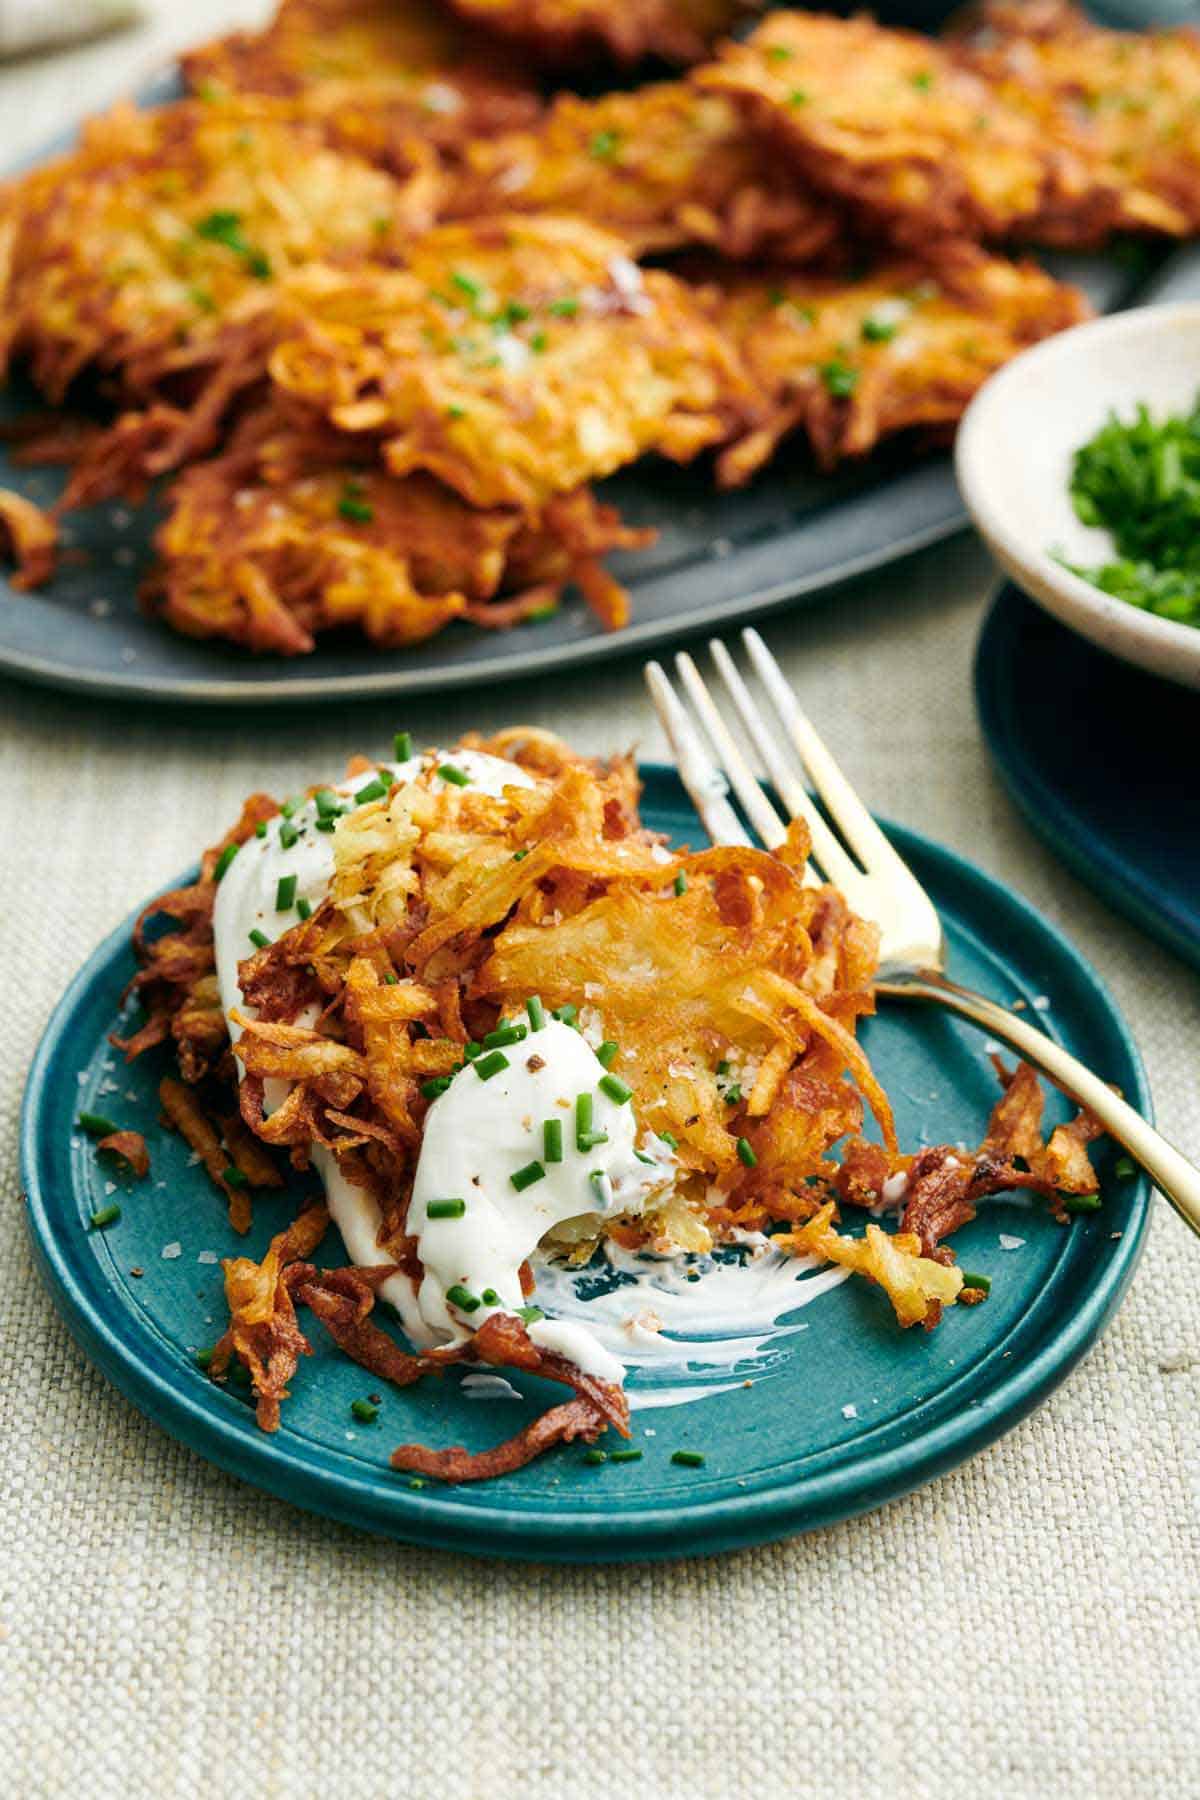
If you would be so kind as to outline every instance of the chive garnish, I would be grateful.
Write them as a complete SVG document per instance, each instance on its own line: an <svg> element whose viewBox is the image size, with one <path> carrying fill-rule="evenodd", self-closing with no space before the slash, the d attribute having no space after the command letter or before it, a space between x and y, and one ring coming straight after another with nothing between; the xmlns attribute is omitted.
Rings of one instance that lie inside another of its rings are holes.
<svg viewBox="0 0 1200 1800"><path fill-rule="evenodd" d="M315 797L315 804L319 817L326 818L334 816L341 810L341 801L338 795L331 789L325 788L317 791Z"/></svg>
<svg viewBox="0 0 1200 1800"><path fill-rule="evenodd" d="M82 1110L77 1117L77 1126L90 1135L97 1137L104 1137L114 1133L120 1128L106 1116Z"/></svg>
<svg viewBox="0 0 1200 1800"><path fill-rule="evenodd" d="M394 737L394 755L396 763L404 763L412 758L412 740L411 733L407 731L398 731Z"/></svg>
<svg viewBox="0 0 1200 1800"><path fill-rule="evenodd" d="M593 1116L593 1095L589 1092L582 1092L576 1097L575 1108L575 1121L576 1147L582 1153L591 1147Z"/></svg>
<svg viewBox="0 0 1200 1800"><path fill-rule="evenodd" d="M291 818L303 803L303 798L294 796L287 799L280 808L281 813L284 818Z"/></svg>
<svg viewBox="0 0 1200 1800"><path fill-rule="evenodd" d="M620 1053L620 1046L614 1041L604 1041L595 1052L597 1059L606 1069L610 1068L613 1062Z"/></svg>
<svg viewBox="0 0 1200 1800"><path fill-rule="evenodd" d="M296 900L296 909L301 921L306 921L311 917L312 909L310 901L306 897L302 896Z"/></svg>
<svg viewBox="0 0 1200 1800"><path fill-rule="evenodd" d="M1063 1196L1063 1204L1067 1213L1078 1214L1094 1212L1100 1210L1102 1206L1102 1200L1099 1193L1091 1194L1067 1195Z"/></svg>
<svg viewBox="0 0 1200 1800"><path fill-rule="evenodd" d="M121 1216L121 1207L114 1203L92 1214L89 1221L89 1230L103 1229L119 1220Z"/></svg>
<svg viewBox="0 0 1200 1800"><path fill-rule="evenodd" d="M293 821L285 820L281 826L279 835L281 848L290 849L298 842L300 831Z"/></svg>
<svg viewBox="0 0 1200 1800"><path fill-rule="evenodd" d="M848 398L855 392L859 379L859 370L838 359L833 359L820 366L818 372L827 390L833 397Z"/></svg>
<svg viewBox="0 0 1200 1800"><path fill-rule="evenodd" d="M671 1150L677 1151L679 1147L679 1141L670 1131L662 1131L657 1134L661 1141L667 1144Z"/></svg>
<svg viewBox="0 0 1200 1800"><path fill-rule="evenodd" d="M479 1043L470 1040L464 1047L463 1052L465 1060L469 1061L473 1061L480 1057L483 1053L483 1046Z"/></svg>
<svg viewBox="0 0 1200 1800"><path fill-rule="evenodd" d="M319 817L315 822L316 830L326 833L331 833L336 829L337 815Z"/></svg>
<svg viewBox="0 0 1200 1800"><path fill-rule="evenodd" d="M535 1160L520 1169L510 1176L510 1182L516 1191L521 1192L545 1178L546 1171L541 1163Z"/></svg>
<svg viewBox="0 0 1200 1800"><path fill-rule="evenodd" d="M248 1185L248 1178L243 1171L234 1164L229 1164L221 1172L221 1180L231 1187L242 1188Z"/></svg>
<svg viewBox="0 0 1200 1800"><path fill-rule="evenodd" d="M612 1451L609 1459L615 1463L633 1462L642 1459L644 1452L639 1448L631 1447Z"/></svg>
<svg viewBox="0 0 1200 1800"><path fill-rule="evenodd" d="M706 1459L703 1453L690 1450L680 1449L673 1452L671 1458L672 1463L682 1466L694 1468L704 1466Z"/></svg>
<svg viewBox="0 0 1200 1800"><path fill-rule="evenodd" d="M444 780L458 787L464 787L470 784L471 779L469 775L452 764L439 765L436 772Z"/></svg>
<svg viewBox="0 0 1200 1800"><path fill-rule="evenodd" d="M1127 1178L1134 1175L1136 1171L1135 1165L1129 1157L1122 1157L1117 1160L1114 1170L1115 1175L1120 1178Z"/></svg>
<svg viewBox="0 0 1200 1800"><path fill-rule="evenodd" d="M989 1276L982 1274L969 1273L963 1270L963 1281L964 1287L978 1290L986 1294L990 1292L992 1283Z"/></svg>
<svg viewBox="0 0 1200 1800"><path fill-rule="evenodd" d="M870 315L862 322L861 335L866 342L888 343L897 335L898 327L896 322Z"/></svg>
<svg viewBox="0 0 1200 1800"><path fill-rule="evenodd" d="M601 1078L598 1084L599 1089L617 1104L624 1104L632 1098L633 1089L614 1075L609 1073Z"/></svg>
<svg viewBox="0 0 1200 1800"><path fill-rule="evenodd" d="M216 883L220 881L234 859L240 846L236 843L230 843L222 852L214 868L213 878Z"/></svg>
<svg viewBox="0 0 1200 1800"><path fill-rule="evenodd" d="M548 308L549 313L553 316L566 318L575 316L579 310L580 303L578 299L571 297L564 297L551 302Z"/></svg>
<svg viewBox="0 0 1200 1800"><path fill-rule="evenodd" d="M737 1153L740 1160L748 1169L757 1166L757 1156L749 1140L744 1137L740 1137L737 1141Z"/></svg>
<svg viewBox="0 0 1200 1800"><path fill-rule="evenodd" d="M681 871L674 877L673 888L674 892L677 897L681 896L686 893L688 884L686 873Z"/></svg>
<svg viewBox="0 0 1200 1800"><path fill-rule="evenodd" d="M465 1199L460 1198L431 1199L426 1207L427 1217L431 1219L452 1219L464 1217L466 1209Z"/></svg>
<svg viewBox="0 0 1200 1800"><path fill-rule="evenodd" d="M373 1423L378 1417L380 1408L366 1399L356 1399L351 1404L350 1409L355 1419L363 1423Z"/></svg>
<svg viewBox="0 0 1200 1800"><path fill-rule="evenodd" d="M195 1358L196 1365L202 1370L206 1370L210 1367L214 1353L214 1347L204 1347L197 1351Z"/></svg>
<svg viewBox="0 0 1200 1800"><path fill-rule="evenodd" d="M574 1003L568 1003L553 1012L552 1016L560 1022L569 1026L574 1026L577 1020L578 1008Z"/></svg>
<svg viewBox="0 0 1200 1800"><path fill-rule="evenodd" d="M450 1087L452 1078L448 1076L439 1076L432 1078L421 1084L420 1091L423 1097L429 1100L436 1099Z"/></svg>
<svg viewBox="0 0 1200 1800"><path fill-rule="evenodd" d="M510 1066L508 1059L499 1048L486 1055L475 1060L472 1065L476 1073L482 1081L487 1081L502 1070Z"/></svg>
<svg viewBox="0 0 1200 1800"><path fill-rule="evenodd" d="M261 839L266 837L268 829L268 821L260 820L255 828L255 836Z"/></svg>
<svg viewBox="0 0 1200 1800"><path fill-rule="evenodd" d="M516 1315L527 1325L541 1321L545 1318L544 1311L535 1305L528 1305L516 1308Z"/></svg>
<svg viewBox="0 0 1200 1800"><path fill-rule="evenodd" d="M248 934L250 942L257 948L261 950L269 946L271 940L260 928L254 928Z"/></svg>
<svg viewBox="0 0 1200 1800"><path fill-rule="evenodd" d="M581 1460L584 1464L596 1466L607 1462L608 1456L606 1452L597 1448L592 1448L584 1452Z"/></svg>
<svg viewBox="0 0 1200 1800"><path fill-rule="evenodd" d="M450 279L453 285L470 298L476 301L482 293L481 284L461 270L453 270L450 274Z"/></svg>
<svg viewBox="0 0 1200 1800"><path fill-rule="evenodd" d="M384 797L389 791L388 786L377 777L355 792L355 802L359 805L371 802Z"/></svg>
<svg viewBox="0 0 1200 1800"><path fill-rule="evenodd" d="M275 911L284 912L291 910L295 904L297 881L298 877L294 873L280 878L277 884L275 904Z"/></svg>
<svg viewBox="0 0 1200 1800"><path fill-rule="evenodd" d="M358 523L368 523L374 520L374 510L370 504L353 493L347 490L340 497L337 509L339 516L348 521Z"/></svg>
<svg viewBox="0 0 1200 1800"><path fill-rule="evenodd" d="M486 1034L483 1040L484 1048L490 1049L508 1046L522 1041L528 1036L528 1027L520 1023L507 1023L501 1025L491 1032Z"/></svg>
<svg viewBox="0 0 1200 1800"><path fill-rule="evenodd" d="M526 1001L526 1007L531 1029L536 1032L542 1030L545 1025L545 1011L540 997L534 996Z"/></svg>
<svg viewBox="0 0 1200 1800"><path fill-rule="evenodd" d="M473 1312L478 1309L481 1303L480 1299L461 1284L456 1283L446 1290L446 1300L460 1310L469 1313Z"/></svg>
<svg viewBox="0 0 1200 1800"><path fill-rule="evenodd" d="M562 1163L564 1155L562 1121L556 1118L545 1120L543 1127L543 1151L545 1163Z"/></svg>
<svg viewBox="0 0 1200 1800"><path fill-rule="evenodd" d="M494 1288L488 1287L482 1291L481 1300L484 1305L493 1306L498 1305L500 1300L500 1296Z"/></svg>
<svg viewBox="0 0 1200 1800"><path fill-rule="evenodd" d="M513 854L512 860L515 862L522 862L530 853L529 848L523 848Z"/></svg>

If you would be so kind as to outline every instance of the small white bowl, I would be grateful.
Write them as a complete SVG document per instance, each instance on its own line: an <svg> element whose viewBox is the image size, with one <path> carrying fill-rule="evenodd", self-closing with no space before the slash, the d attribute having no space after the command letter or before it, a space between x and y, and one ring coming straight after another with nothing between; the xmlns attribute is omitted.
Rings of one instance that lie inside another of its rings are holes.
<svg viewBox="0 0 1200 1800"><path fill-rule="evenodd" d="M963 498L974 522L1007 574L1057 618L1108 652L1167 679L1200 689L1200 628L1161 618L1105 593L1054 560L1055 550L1082 564L1098 564L1114 556L1110 535L1077 520L1068 487L1074 452L1094 435L1112 411L1127 420L1142 401L1156 418L1188 411L1200 390L1200 301L1136 308L1075 327L1024 352L990 379L967 408L956 438L956 472Z"/></svg>

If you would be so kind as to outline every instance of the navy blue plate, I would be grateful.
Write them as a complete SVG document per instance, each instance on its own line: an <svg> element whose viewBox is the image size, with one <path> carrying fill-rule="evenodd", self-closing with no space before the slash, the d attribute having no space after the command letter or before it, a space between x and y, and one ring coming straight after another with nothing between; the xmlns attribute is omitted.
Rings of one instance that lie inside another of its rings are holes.
<svg viewBox="0 0 1200 1800"><path fill-rule="evenodd" d="M334 1351L314 1322L314 1358L302 1360L276 1436L259 1433L244 1394L211 1385L193 1358L219 1334L224 1316L217 1254L260 1253L291 1212L290 1199L261 1201L250 1240L234 1239L218 1198L181 1143L158 1125L154 1057L125 1068L106 1045L132 965L126 925L104 943L70 985L35 1055L21 1122L23 1169L32 1242L56 1303L87 1354L135 1405L190 1448L276 1497L393 1537L493 1556L569 1561L610 1561L698 1553L769 1540L873 1508L958 1464L1015 1424L1066 1376L1116 1310L1139 1257L1149 1216L1147 1183L1117 1177L1107 1148L1099 1154L1106 1206L1065 1228L1016 1199L996 1199L955 1240L965 1266L994 1278L986 1304L952 1310L936 1332L899 1331L882 1291L851 1281L808 1306L804 1330L778 1340L769 1363L733 1372L753 1382L688 1405L633 1414L640 1463L586 1465L579 1447L564 1448L495 1485L413 1488L386 1463L391 1446L410 1439L482 1447L512 1433L531 1415L530 1403L470 1401L454 1375L385 1397L377 1424L358 1424L349 1405L375 1383ZM947 924L953 974L1000 999L1042 1005L1049 1030L1147 1110L1151 1101L1136 1049L1110 998L1088 965L1030 907L953 854L905 830L890 833L933 895ZM996 1091L981 1037L930 1011L893 1008L865 1024L864 1043L893 1100L902 1142L979 1141ZM153 1163L148 1181L120 1183L72 1127L81 1106L145 1132ZM673 770L646 769L646 823L696 845L703 834ZM119 1224L89 1234L88 1217L115 1198L124 1208ZM675 1447L703 1450L703 1469L672 1465ZM516 1378L531 1400L546 1404L552 1391Z"/></svg>
<svg viewBox="0 0 1200 1800"><path fill-rule="evenodd" d="M1011 583L999 592L979 640L975 665L976 702L987 744L1009 792L1036 831L1097 893L1179 954L1200 968L1200 832L1194 794L1195 751L1200 728L1200 695L1136 669L1106 654L1051 617Z"/></svg>

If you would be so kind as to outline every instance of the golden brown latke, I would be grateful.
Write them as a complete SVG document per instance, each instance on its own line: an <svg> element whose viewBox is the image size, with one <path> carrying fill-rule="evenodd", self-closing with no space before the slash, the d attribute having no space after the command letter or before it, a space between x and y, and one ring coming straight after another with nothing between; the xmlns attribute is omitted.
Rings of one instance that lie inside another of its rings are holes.
<svg viewBox="0 0 1200 1800"><path fill-rule="evenodd" d="M870 232L920 251L934 238L996 239L1017 233L1036 237L1041 220L1052 220L1055 241L1091 241L1112 222L1113 195L1078 147L1049 137L1037 120L1010 106L978 75L947 49L915 33L882 29L866 17L844 20L796 12L771 13L745 43L726 45L718 60L693 76L700 86L735 98L753 124L769 136L814 188L846 201Z"/></svg>
<svg viewBox="0 0 1200 1800"><path fill-rule="evenodd" d="M380 161L404 160L407 141L415 135L442 150L452 150L466 140L531 124L542 106L534 88L522 78L510 53L464 28L451 13L427 0L284 0L271 24L260 33L238 32L200 47L182 58L185 77L192 88L205 94L220 89L299 98L306 116L319 120L336 141Z"/></svg>
<svg viewBox="0 0 1200 1800"><path fill-rule="evenodd" d="M146 397L172 379L183 381L205 362L209 345L230 319L250 315L264 304L274 281L319 256L326 262L353 264L368 258L395 260L406 237L428 225L435 209L438 177L427 152L406 182L324 144L319 128L297 120L290 103L263 99L183 102L148 111L124 105L87 125L79 149L9 184L0 194L0 375L11 358L27 359L33 378L50 400L60 403L70 383L85 370L113 378L123 396Z"/></svg>
<svg viewBox="0 0 1200 1800"><path fill-rule="evenodd" d="M701 93L685 82L665 82L589 100L561 94L536 128L467 145L463 171L453 185L447 209L451 217L484 217L498 211L570 214L622 235L636 255L701 244L733 258L764 256L804 262L826 250L839 234L842 220L834 204L815 196L769 147L748 132L735 105L721 95Z"/></svg>
<svg viewBox="0 0 1200 1800"><path fill-rule="evenodd" d="M1028 117L1047 140L1068 143L1082 154L1114 196L1109 226L1144 228L1182 237L1200 228L1200 33L1190 28L1132 33L1102 29L1069 0L997 0L976 9L963 25L959 41L964 62L988 81L1005 106Z"/></svg>
<svg viewBox="0 0 1200 1800"><path fill-rule="evenodd" d="M699 61L736 22L755 9L754 0L450 0L456 11L468 20L517 41L539 59L548 63L586 59L600 53L628 65L653 56L683 67Z"/></svg>
<svg viewBox="0 0 1200 1800"><path fill-rule="evenodd" d="M681 462L728 437L752 399L738 357L681 281L663 271L639 272L620 240L575 220L545 216L440 227L412 244L406 270L339 275L315 268L295 278L281 297L279 342L269 365L275 386L343 429L380 444L383 460L396 475L425 469L480 507L511 505L530 511L653 450Z"/></svg>
<svg viewBox="0 0 1200 1800"><path fill-rule="evenodd" d="M717 290L716 315L741 349L767 410L765 419L723 453L717 468L723 485L741 485L768 459L786 433L802 428L823 467L870 452L883 438L915 427L942 430L956 422L984 379L1026 345L1082 319L1089 311L1083 296L1029 263L1015 264L963 245L935 271L916 261L886 263L862 279L847 283L789 271L730 278Z"/></svg>
<svg viewBox="0 0 1200 1800"><path fill-rule="evenodd" d="M169 492L169 516L155 539L161 562L146 589L147 609L187 636L226 638L255 650L289 655L310 652L319 633L353 627L382 648L396 648L431 637L456 617L495 628L556 608L564 585L574 580L607 625L624 624L628 613L625 593L599 562L608 549L640 545L653 535L626 530L615 512L584 490L550 500L537 519L525 519L514 509L477 511L428 474L398 477L362 459L362 446L315 422L300 428L279 412L260 411L247 418L222 456L184 471Z"/></svg>

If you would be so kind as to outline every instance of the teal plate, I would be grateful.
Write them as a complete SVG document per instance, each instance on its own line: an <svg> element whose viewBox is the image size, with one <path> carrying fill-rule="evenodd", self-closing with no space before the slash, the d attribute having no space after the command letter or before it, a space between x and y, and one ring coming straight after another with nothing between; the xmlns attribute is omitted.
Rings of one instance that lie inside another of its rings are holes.
<svg viewBox="0 0 1200 1800"><path fill-rule="evenodd" d="M457 1374L385 1396L376 1424L358 1424L349 1407L377 1383L338 1355L314 1321L314 1356L301 1362L278 1434L260 1434L244 1394L212 1385L194 1364L195 1351L218 1336L223 1316L219 1255L261 1252L292 1211L286 1199L260 1201L250 1240L235 1240L204 1174L190 1164L186 1146L158 1125L156 1058L125 1067L105 1043L133 967L126 925L105 942L75 978L50 1022L30 1072L22 1124L23 1170L34 1249L58 1306L86 1353L133 1403L189 1447L270 1494L373 1532L482 1555L562 1561L615 1561L705 1553L785 1536L873 1508L935 1477L996 1439L1048 1395L1090 1347L1118 1305L1139 1257L1149 1216L1147 1183L1116 1177L1107 1145L1099 1154L1106 1206L1065 1229L1021 1201L995 1200L954 1240L964 1266L994 1278L986 1304L952 1310L935 1332L899 1331L881 1290L849 1281L805 1309L806 1330L779 1339L766 1362L733 1373L750 1383L683 1406L633 1413L640 1462L588 1465L579 1446L565 1447L494 1485L413 1488L387 1466L390 1447L407 1439L480 1448L509 1435L562 1390L517 1378L525 1402L468 1399ZM1081 957L1026 904L953 854L906 830L890 834L931 892L946 922L953 974L999 999L1036 1008L1047 1028L1148 1112L1151 1101L1136 1048L1109 995ZM864 1025L863 1042L894 1103L902 1143L979 1142L996 1090L981 1040L939 1014L894 1008ZM119 1183L72 1127L81 1106L145 1132L153 1165L146 1182ZM700 826L672 770L646 768L645 821L678 841L701 842ZM89 1234L88 1217L115 1198L124 1208L118 1224ZM703 1450L703 1468L673 1465L674 1448Z"/></svg>

